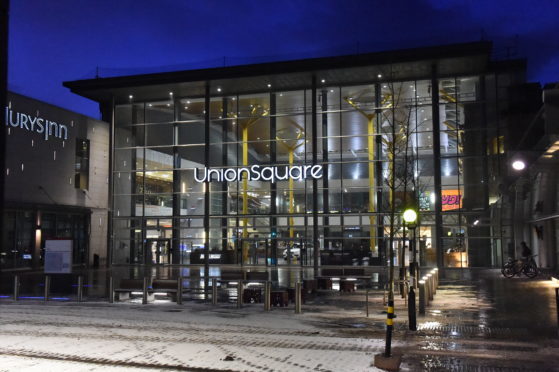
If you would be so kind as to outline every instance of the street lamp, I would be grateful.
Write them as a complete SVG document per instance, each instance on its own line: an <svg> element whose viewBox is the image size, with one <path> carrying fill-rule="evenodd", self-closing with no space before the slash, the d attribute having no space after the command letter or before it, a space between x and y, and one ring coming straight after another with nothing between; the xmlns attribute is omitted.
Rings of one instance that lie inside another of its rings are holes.
<svg viewBox="0 0 559 372"><path fill-rule="evenodd" d="M406 223L407 226L414 225L416 225L415 224L417 220L417 212L413 209L406 209L403 214L403 218ZM414 228L416 227L412 227L410 228Z"/></svg>
<svg viewBox="0 0 559 372"><path fill-rule="evenodd" d="M521 170L525 169L526 165L524 161L520 160L517 160L512 163L512 165L513 169L517 171L521 171Z"/></svg>
<svg viewBox="0 0 559 372"><path fill-rule="evenodd" d="M408 208L403 212L403 218L406 228L413 230L413 237L409 242L412 249L412 261L410 265L410 288L408 302L409 329L413 331L417 331L416 320L416 310L415 287L415 283L419 270L416 258L416 241L417 213L414 209Z"/></svg>

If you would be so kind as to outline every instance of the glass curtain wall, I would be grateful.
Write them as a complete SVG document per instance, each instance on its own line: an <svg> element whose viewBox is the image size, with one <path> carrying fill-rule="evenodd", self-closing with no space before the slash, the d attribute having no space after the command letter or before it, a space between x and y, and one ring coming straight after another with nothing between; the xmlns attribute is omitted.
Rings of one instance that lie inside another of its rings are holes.
<svg viewBox="0 0 559 372"><path fill-rule="evenodd" d="M440 78L436 93L428 80L378 83L349 86L318 86L316 93L317 133L312 133L312 89L244 95L211 95L207 113L205 99L168 96L168 100L120 105L115 106L113 264L203 264L206 239L209 247L209 262L244 265L313 265L313 185L311 179L248 180L242 169L254 166L286 167L311 164L314 153L323 169L317 192L319 260L321 265L387 265L390 229L390 210L396 210L394 248L396 265L408 264L411 259L408 240L412 231L403 230L400 215L404 207L411 206L421 211L419 225L415 231L421 265L435 266L441 254L446 267L488 266L497 240L480 214L488 205L487 127L484 80L479 77ZM209 185L209 210L205 209L205 182L198 182L205 174L205 143L209 143L209 169L216 170ZM437 247L434 205L438 197L442 205L441 247ZM433 94L438 94L439 133L434 132ZM434 137L439 135L441 168L435 168ZM440 171L441 189L435 190L435 173ZM217 181L219 174L229 174L233 179ZM203 226L205 216L209 218L208 237ZM209 120L209 139L204 126L207 115ZM317 138L317 148L311 147L313 136Z"/></svg>

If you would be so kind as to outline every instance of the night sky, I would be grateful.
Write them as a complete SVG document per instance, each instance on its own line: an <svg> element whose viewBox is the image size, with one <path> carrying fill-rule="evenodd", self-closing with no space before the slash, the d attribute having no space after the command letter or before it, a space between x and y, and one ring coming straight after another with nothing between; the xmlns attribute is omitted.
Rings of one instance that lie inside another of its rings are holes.
<svg viewBox="0 0 559 372"><path fill-rule="evenodd" d="M376 51L482 40L493 40L496 57L503 58L509 55L528 58L528 80L544 83L559 81L559 0L520 1L412 0L370 1L350 0L339 1L317 0L242 0L228 1L204 0L11 0L9 60L9 86L10 90L94 117L99 117L98 104L73 94L61 85L63 81L94 77L98 65L100 77L218 66Z"/></svg>

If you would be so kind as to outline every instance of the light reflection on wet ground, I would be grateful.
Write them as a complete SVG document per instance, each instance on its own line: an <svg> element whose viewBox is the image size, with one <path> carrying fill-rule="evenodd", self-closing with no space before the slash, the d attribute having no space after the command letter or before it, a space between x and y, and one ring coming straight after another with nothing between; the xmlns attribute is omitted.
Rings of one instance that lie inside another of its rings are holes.
<svg viewBox="0 0 559 372"><path fill-rule="evenodd" d="M559 348L554 288L549 281L541 279L514 278L506 279L494 270L449 271L448 278L443 280L435 298L424 317L418 318L418 332L408 331L406 305L403 299L397 296L396 305L395 340L406 342L409 346L402 349L404 353L404 370L453 371L534 371L559 370L556 366L559 362ZM369 293L370 317L365 319L365 291L359 282L359 289L353 293L341 293L336 290L320 291L318 295L308 296L302 311L313 315L313 322L318 322L343 334L367 338L382 338L384 334L384 321L386 317L382 290L373 290ZM193 290L191 299L202 302L203 296L195 291L205 287L203 268L151 268L148 273L161 278L172 278L180 274L193 279L185 281L184 286ZM281 269L270 273L271 278L279 286L292 287L296 281L312 276L312 269ZM87 277L87 295L94 300L106 297L108 272L101 270ZM221 305L234 302L237 294L236 285L223 283L219 293ZM40 275L28 277L24 291L28 295L40 295L43 289ZM117 277L142 277L145 273L136 268L119 268L111 273ZM70 284L52 283L64 293L74 293L76 289ZM0 294L11 293L10 283L2 277ZM212 268L210 275L220 275L229 268ZM225 307L216 310L223 313L223 317L232 316ZM289 309L274 309L274 311L293 311L291 304ZM156 298L156 301L169 302L170 299ZM142 298L136 297L133 302L140 303ZM261 304L249 304L245 306L261 306Z"/></svg>
<svg viewBox="0 0 559 372"><path fill-rule="evenodd" d="M445 371L558 371L559 345L554 290L549 281L542 278L533 280L522 278L505 279L495 271L471 271L469 278L454 278L444 281L425 317L419 320L418 330L412 337L416 341L415 346L407 349L407 355L404 360L408 370Z"/></svg>

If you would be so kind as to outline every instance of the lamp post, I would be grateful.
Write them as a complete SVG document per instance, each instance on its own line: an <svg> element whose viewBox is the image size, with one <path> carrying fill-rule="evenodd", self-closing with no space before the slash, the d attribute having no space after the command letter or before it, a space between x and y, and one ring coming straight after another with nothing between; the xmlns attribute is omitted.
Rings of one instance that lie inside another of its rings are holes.
<svg viewBox="0 0 559 372"><path fill-rule="evenodd" d="M416 318L416 304L415 293L416 279L418 275L419 268L416 259L416 233L415 233L417 225L417 212L413 209L406 209L403 214L403 218L406 228L413 230L413 236L410 240L410 246L412 249L412 261L410 264L410 288L408 296L408 307L409 329L413 331L417 331Z"/></svg>

